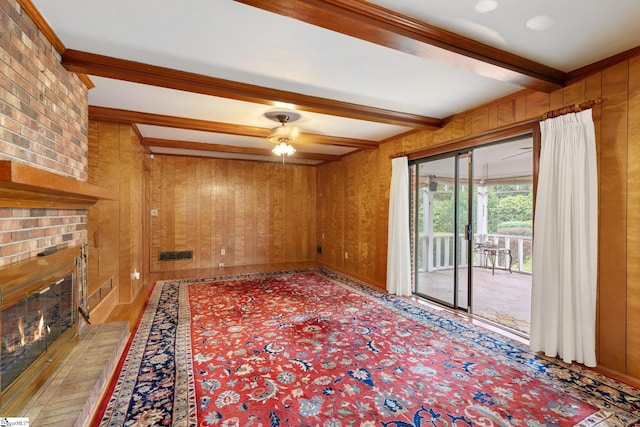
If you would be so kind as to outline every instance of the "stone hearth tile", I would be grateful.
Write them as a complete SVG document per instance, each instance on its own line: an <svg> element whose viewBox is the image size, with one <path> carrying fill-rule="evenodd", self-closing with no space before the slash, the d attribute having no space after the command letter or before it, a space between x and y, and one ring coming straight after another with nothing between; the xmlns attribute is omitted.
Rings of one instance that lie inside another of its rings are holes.
<svg viewBox="0 0 640 427"><path fill-rule="evenodd" d="M60 427L83 426L89 420L105 386L115 367L126 344L129 334L129 327L127 322L110 323L84 326L79 335L79 341L39 391L29 401L20 415L29 418L31 427L44 427L53 426Z"/></svg>

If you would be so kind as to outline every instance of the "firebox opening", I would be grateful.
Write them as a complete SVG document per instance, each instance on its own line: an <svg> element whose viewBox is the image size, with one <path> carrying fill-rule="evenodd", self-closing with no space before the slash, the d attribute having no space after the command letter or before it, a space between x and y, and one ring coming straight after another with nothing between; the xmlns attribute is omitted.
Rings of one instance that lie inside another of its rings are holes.
<svg viewBox="0 0 640 427"><path fill-rule="evenodd" d="M43 288L34 290L27 298L17 302L13 305L2 309L0 364L1 368L1 390L3 391L41 355L47 351L51 344L75 324L74 291L74 274L70 273Z"/></svg>
<svg viewBox="0 0 640 427"><path fill-rule="evenodd" d="M21 408L46 380L51 373L69 352L78 338L78 309L81 305L86 285L83 273L86 260L80 248L68 248L45 256L39 257L0 269L0 392L0 414L17 414Z"/></svg>

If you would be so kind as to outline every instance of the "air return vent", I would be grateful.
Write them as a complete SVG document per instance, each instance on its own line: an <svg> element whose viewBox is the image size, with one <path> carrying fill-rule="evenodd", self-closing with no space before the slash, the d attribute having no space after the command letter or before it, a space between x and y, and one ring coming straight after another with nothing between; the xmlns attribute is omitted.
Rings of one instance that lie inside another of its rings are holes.
<svg viewBox="0 0 640 427"><path fill-rule="evenodd" d="M193 251L174 251L170 252L160 252L158 256L158 261L167 261L184 260L193 258Z"/></svg>

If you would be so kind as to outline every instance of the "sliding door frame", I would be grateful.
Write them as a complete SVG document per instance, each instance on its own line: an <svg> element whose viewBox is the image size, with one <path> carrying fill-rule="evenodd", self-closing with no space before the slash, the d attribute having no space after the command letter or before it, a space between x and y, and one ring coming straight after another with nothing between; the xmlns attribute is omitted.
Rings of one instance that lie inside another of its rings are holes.
<svg viewBox="0 0 640 427"><path fill-rule="evenodd" d="M453 274L452 279L453 293L451 302L437 298L432 295L416 293L416 288L418 284L419 267L417 262L413 262L414 287L413 292L451 308L460 310L468 311L471 298L471 269L467 270L466 284L467 304L463 308L459 304L459 290L460 276L459 265L464 260L460 259L461 250L459 237L460 233L460 225L464 226L464 234L465 240L469 241L469 232L471 225L471 193L467 191L467 204L468 208L466 221L462 225L459 217L460 213L461 194L460 187L461 164L465 159L467 169L465 173L469 176L469 180L473 173L471 160L473 155L472 148L459 151L445 153L411 161L410 168L414 168L416 178L420 173L420 166L426 163L449 159L453 159L453 195L454 199L453 220ZM418 230L421 217L417 214L420 197L420 189L418 185L414 185L414 190L412 194L412 204L411 209L415 212L412 226L414 230ZM417 260L419 247L417 231L412 237L412 258ZM471 251L467 251L466 264L470 267L472 256ZM471 184L469 181L469 189Z"/></svg>
<svg viewBox="0 0 640 427"><path fill-rule="evenodd" d="M499 142L514 137L530 134L533 142L533 196L534 202L537 192L537 187L541 141L541 136L539 124L540 120L536 119L511 126L496 129L491 131L457 139L422 150L407 154L409 162L416 165L416 170L421 160L426 158L435 159L452 156L458 159L460 154L466 152L472 152L473 149ZM454 272L454 278L456 290L452 309L468 312L472 299L472 278L471 265L469 265L467 282L468 304L466 308L457 307L457 296L458 270L457 265ZM458 193L459 181L458 170L459 166L456 160L456 197L455 214L457 223L458 207ZM470 170L469 180L472 181L474 170ZM417 278L417 265L415 265L413 275ZM532 212L535 219L535 201ZM468 208L471 210L471 200ZM417 224L413 224L415 228L417 231ZM457 236L457 228L454 232ZM416 255L412 252L412 258ZM471 190L468 195L471 197Z"/></svg>
<svg viewBox="0 0 640 427"><path fill-rule="evenodd" d="M506 139L531 133L533 141L533 174L534 196L536 192L539 164L541 137L539 124L541 120L535 119L510 126L499 128L489 131L459 138L418 151L407 153L408 160L410 161L433 156L467 150L493 143Z"/></svg>

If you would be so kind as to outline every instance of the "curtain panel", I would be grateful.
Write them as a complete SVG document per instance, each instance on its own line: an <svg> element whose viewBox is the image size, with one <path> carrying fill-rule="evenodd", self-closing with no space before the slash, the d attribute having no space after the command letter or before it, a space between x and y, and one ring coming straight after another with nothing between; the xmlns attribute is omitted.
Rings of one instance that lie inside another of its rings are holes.
<svg viewBox="0 0 640 427"><path fill-rule="evenodd" d="M559 356L567 363L575 361L591 367L596 365L595 346L597 251L597 175L595 135L591 109L577 113L573 113L540 122L542 140L534 225L531 329L530 342L532 351L540 351L551 357Z"/></svg>
<svg viewBox="0 0 640 427"><path fill-rule="evenodd" d="M389 207L388 239L387 274L386 286L389 293L401 296L412 296L411 281L411 275L409 213L409 179L408 158L405 156L392 159L392 170Z"/></svg>

